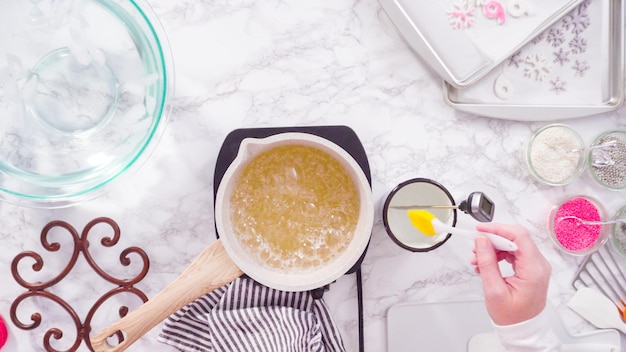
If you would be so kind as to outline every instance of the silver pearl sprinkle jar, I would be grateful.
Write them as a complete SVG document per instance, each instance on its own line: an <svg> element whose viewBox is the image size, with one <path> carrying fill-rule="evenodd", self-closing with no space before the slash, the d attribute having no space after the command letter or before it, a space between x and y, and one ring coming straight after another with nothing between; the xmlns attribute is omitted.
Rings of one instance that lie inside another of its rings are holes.
<svg viewBox="0 0 626 352"><path fill-rule="evenodd" d="M599 184L609 189L620 190L626 188L626 131L616 130L612 130L599 135L592 144L594 146L604 146L589 151L587 160L590 173L595 181Z"/></svg>

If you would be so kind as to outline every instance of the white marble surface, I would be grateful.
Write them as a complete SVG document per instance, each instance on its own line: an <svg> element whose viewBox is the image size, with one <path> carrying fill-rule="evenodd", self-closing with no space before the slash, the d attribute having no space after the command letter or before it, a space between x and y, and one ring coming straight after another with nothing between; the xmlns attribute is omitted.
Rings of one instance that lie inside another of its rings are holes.
<svg viewBox="0 0 626 352"><path fill-rule="evenodd" d="M606 191L593 183L587 174L566 187L550 187L538 184L527 171L521 154L532 132L546 122L527 123L485 118L457 112L443 103L440 80L409 50L376 0L298 0L180 1L150 0L167 31L174 56L176 83L169 124L154 154L135 175L115 183L108 195L65 209L43 210L0 204L0 230L2 281L0 292L0 314L8 321L11 302L24 291L9 274L12 258L23 250L44 251L38 238L42 227L51 220L65 220L80 230L89 220L103 215L115 219L122 228L122 242L116 248L138 245L145 249L151 260L150 274L137 286L151 297L173 280L205 246L215 240L213 217L213 170L222 139L233 129L244 127L347 125L357 132L369 157L375 203L379 210L388 192L399 182L415 177L429 177L445 185L458 200L477 190L485 191L497 204L495 221L525 225L554 267L549 297L573 334L594 329L564 305L574 293L570 283L581 259L558 252L547 237L546 218L551 206L567 195L584 194L598 198L611 214L626 203L623 192ZM397 303L474 299L481 297L481 283L470 264L471 242L455 238L431 253L411 253L396 246L388 237L382 225L381 212L377 211L369 250L362 267L364 281L365 351L386 351L386 311ZM357 306L354 274L340 278L325 296L343 335L348 351L358 351ZM85 270L83 262L72 276L56 286L58 294L78 306L82 318L93 301L112 286ZM625 108L615 112L568 121L588 143L606 129L626 128ZM44 330L21 331L9 322L11 343L2 351L40 351ZM68 317L44 300L35 300L33 310L21 311L25 322L33 311L41 311L46 323L64 325ZM156 341L158 326L128 350L133 351L171 350ZM63 266L63 250L57 254L47 254L46 269ZM117 252L103 260L118 271ZM458 226L473 226L471 218L460 215ZM63 331L72 344L72 329ZM55 236L64 244L67 236ZM105 326L94 324L95 331Z"/></svg>

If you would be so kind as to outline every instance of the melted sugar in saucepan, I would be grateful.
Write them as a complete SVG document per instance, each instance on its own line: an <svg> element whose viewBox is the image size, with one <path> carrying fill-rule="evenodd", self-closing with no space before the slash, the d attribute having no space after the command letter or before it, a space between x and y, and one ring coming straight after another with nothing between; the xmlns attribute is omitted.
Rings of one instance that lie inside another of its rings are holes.
<svg viewBox="0 0 626 352"><path fill-rule="evenodd" d="M246 165L237 181L231 199L231 219L235 235L244 249L260 264L281 270L294 271L308 271L321 267L339 256L348 246L353 237L359 215L359 196L353 181L340 163L328 154L316 148L302 145L286 145L273 148L257 156Z"/></svg>

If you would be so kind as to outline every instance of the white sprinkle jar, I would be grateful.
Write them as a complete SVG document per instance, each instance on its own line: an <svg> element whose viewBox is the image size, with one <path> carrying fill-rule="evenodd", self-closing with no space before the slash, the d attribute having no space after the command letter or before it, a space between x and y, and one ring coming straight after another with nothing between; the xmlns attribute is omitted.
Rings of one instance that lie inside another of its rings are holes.
<svg viewBox="0 0 626 352"><path fill-rule="evenodd" d="M527 161L531 174L537 179L543 183L555 186L565 185L578 178L584 169L585 165L584 143L580 136L569 126L562 124L552 124L543 127L534 133L529 142L527 152Z"/></svg>

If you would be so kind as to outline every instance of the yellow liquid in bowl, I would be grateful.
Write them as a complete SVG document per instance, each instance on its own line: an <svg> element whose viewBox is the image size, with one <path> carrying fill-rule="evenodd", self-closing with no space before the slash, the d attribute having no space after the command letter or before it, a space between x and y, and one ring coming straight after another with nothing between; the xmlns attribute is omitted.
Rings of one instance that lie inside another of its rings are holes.
<svg viewBox="0 0 626 352"><path fill-rule="evenodd" d="M298 145L288 145L271 149L257 156L246 165L235 185L230 204L232 224L235 236L247 252L261 264L287 272L300 272L313 270L330 262L341 254L352 240L359 215L359 196L352 180L341 164L330 155L313 147Z"/></svg>

